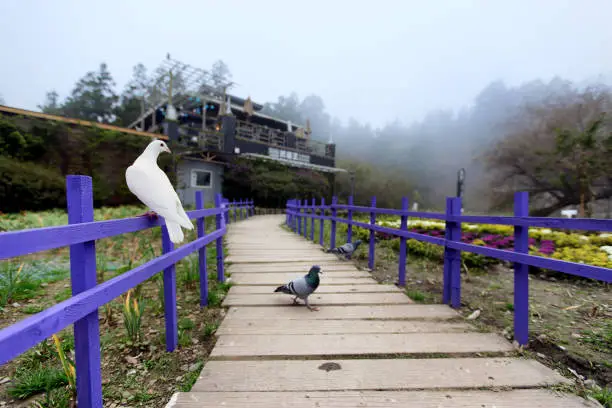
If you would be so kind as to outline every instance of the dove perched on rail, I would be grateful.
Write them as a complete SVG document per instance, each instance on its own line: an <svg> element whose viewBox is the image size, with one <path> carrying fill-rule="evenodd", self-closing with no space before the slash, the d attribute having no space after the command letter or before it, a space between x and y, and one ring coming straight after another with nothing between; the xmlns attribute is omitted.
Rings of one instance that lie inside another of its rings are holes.
<svg viewBox="0 0 612 408"><path fill-rule="evenodd" d="M353 243L349 242L341 246L335 248L329 249L325 252L329 253L333 253L339 255L345 255L347 259L351 256L361 243L363 241L359 240L357 240Z"/></svg>
<svg viewBox="0 0 612 408"><path fill-rule="evenodd" d="M184 239L184 234L180 226L190 230L194 228L191 221L185 212L179 198L166 174L157 166L157 158L161 152L172 153L164 141L154 140L147 146L143 152L126 171L125 175L127 184L130 191L152 211L145 215L161 215L165 220L170 240L174 243L181 243Z"/></svg>
<svg viewBox="0 0 612 408"><path fill-rule="evenodd" d="M318 287L320 282L319 274L322 273L320 267L314 264L306 275L295 279L285 285L280 286L274 291L275 293L279 292L287 294L294 295L293 303L297 304L297 298L303 299L307 308L312 311L320 310L316 307L311 307L308 301L308 296L312 294Z"/></svg>

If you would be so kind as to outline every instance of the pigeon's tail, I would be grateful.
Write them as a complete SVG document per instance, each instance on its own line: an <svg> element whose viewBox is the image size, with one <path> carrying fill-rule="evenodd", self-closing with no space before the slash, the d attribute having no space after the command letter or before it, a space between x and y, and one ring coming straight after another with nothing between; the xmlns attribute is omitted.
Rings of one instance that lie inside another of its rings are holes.
<svg viewBox="0 0 612 408"><path fill-rule="evenodd" d="M327 253L337 253L339 252L338 248L329 248L331 249L327 249L326 252Z"/></svg>
<svg viewBox="0 0 612 408"><path fill-rule="evenodd" d="M181 243L184 239L184 234L181 228L181 225L173 222L170 222L166 221L166 225L171 242L176 243L174 244Z"/></svg>
<svg viewBox="0 0 612 408"><path fill-rule="evenodd" d="M293 294L293 293L290 288L286 285L282 285L282 286L277 287L274 292L275 293L279 292L287 294Z"/></svg>

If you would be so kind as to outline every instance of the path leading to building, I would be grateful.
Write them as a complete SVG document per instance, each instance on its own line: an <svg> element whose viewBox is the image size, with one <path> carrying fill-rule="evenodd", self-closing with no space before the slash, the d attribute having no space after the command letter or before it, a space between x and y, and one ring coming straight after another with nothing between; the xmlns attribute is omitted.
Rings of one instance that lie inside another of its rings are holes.
<svg viewBox="0 0 612 408"><path fill-rule="evenodd" d="M227 268L234 284L224 302L229 310L217 333L218 341L191 392L175 394L167 407L243 408L268 408L407 407L411 408L466 407L506 408L515 407L569 408L595 406L579 398L549 390L550 386L567 383L567 379L536 361L517 357L511 344L500 335L479 332L449 306L415 304L396 286L379 284L366 271L358 270L352 263L323 252L319 246L280 227L285 216L260 216L229 226ZM304 305L293 306L291 296L273 292L276 287L306 273L314 263L322 267L321 286L310 298L311 304L321 308L318 312L309 311Z"/></svg>

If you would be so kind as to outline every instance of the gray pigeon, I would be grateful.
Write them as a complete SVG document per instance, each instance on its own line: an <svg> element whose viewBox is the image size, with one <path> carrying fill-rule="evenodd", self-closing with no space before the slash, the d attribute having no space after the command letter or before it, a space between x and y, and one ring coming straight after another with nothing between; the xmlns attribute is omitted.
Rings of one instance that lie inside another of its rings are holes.
<svg viewBox="0 0 612 408"><path fill-rule="evenodd" d="M361 240L357 240L353 243L349 242L339 247L333 248L326 251L328 253L333 253L339 255L345 255L345 256L348 260L350 257L362 242Z"/></svg>
<svg viewBox="0 0 612 408"><path fill-rule="evenodd" d="M294 295L293 303L297 304L297 298L303 299L309 310L314 311L319 310L319 308L310 306L308 300L308 296L312 294L318 287L320 282L319 275L322 272L319 266L313 265L306 275L295 279L285 285L281 285L274 291L275 293L279 292L287 294Z"/></svg>

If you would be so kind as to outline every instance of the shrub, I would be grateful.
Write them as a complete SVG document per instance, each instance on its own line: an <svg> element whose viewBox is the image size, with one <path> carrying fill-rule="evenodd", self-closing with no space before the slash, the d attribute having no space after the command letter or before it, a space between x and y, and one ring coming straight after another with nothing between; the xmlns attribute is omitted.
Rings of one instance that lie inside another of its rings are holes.
<svg viewBox="0 0 612 408"><path fill-rule="evenodd" d="M18 212L24 210L42 210L66 205L65 192L65 180L58 171L31 162L22 162L7 156L0 156L0 212Z"/></svg>

